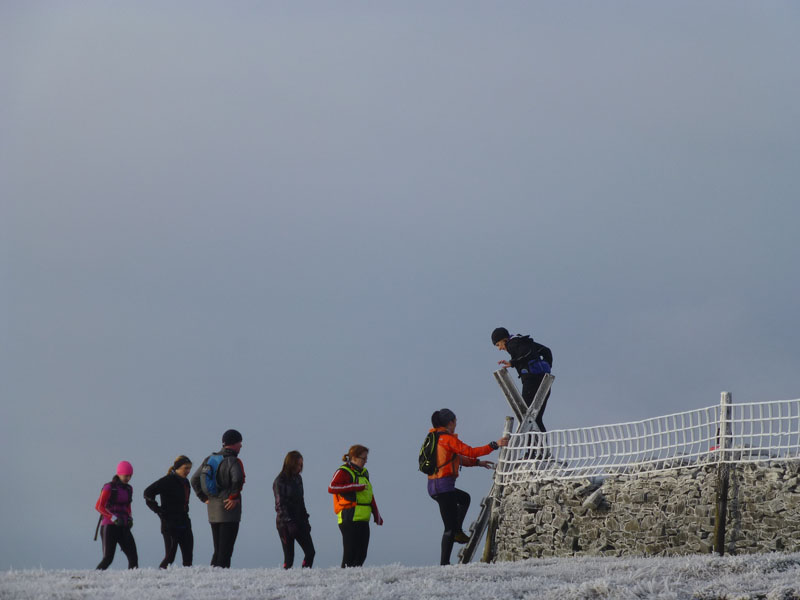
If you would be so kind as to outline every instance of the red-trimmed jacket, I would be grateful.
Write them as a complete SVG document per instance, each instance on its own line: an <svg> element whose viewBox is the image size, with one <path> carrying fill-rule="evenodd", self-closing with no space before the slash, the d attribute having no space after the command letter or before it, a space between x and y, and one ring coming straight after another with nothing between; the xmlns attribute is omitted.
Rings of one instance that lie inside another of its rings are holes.
<svg viewBox="0 0 800 600"><path fill-rule="evenodd" d="M351 508L356 507L356 493L364 490L366 486L363 484L354 483L352 476L346 471L339 467L335 472L331 481L328 487L328 492L334 495L334 512L338 514L340 511ZM374 494L371 501L372 513L377 521L381 520ZM362 470L351 463L347 463L347 466L357 472Z"/></svg>
<svg viewBox="0 0 800 600"><path fill-rule="evenodd" d="M124 484L117 480L105 484L96 503L95 508L102 516L102 525L109 525L114 523L113 517L116 517L120 524L127 524L131 516L132 488L129 484Z"/></svg>

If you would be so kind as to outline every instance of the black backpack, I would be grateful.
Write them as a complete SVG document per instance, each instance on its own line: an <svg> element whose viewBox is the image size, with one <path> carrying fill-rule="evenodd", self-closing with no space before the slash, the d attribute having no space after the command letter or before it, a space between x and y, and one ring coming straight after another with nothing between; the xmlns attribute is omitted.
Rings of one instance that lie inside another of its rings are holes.
<svg viewBox="0 0 800 600"><path fill-rule="evenodd" d="M438 431L433 431L428 433L424 440L419 453L419 470L426 475L431 475L435 474L439 467L436 463L437 457L437 448L439 438L442 432Z"/></svg>

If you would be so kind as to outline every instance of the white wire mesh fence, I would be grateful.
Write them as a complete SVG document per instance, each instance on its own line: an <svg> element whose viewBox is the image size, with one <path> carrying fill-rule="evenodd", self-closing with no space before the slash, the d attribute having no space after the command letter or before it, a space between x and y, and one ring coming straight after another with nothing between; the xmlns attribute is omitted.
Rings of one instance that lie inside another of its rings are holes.
<svg viewBox="0 0 800 600"><path fill-rule="evenodd" d="M495 480L499 485L539 480L601 477L618 474L668 470L693 465L723 462L764 462L774 460L800 460L800 399L755 403L725 404L633 422L586 428L512 434L509 445L500 455Z"/></svg>

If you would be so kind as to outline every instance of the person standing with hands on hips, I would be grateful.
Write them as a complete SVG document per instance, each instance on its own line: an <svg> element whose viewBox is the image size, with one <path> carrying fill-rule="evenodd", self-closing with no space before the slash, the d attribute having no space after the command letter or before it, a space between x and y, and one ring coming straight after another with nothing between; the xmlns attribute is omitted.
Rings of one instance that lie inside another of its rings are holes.
<svg viewBox="0 0 800 600"><path fill-rule="evenodd" d="M241 519L242 509L241 493L245 480L243 465L238 455L242 447L242 436L236 429L230 429L223 433L221 450L207 457L191 477L191 484L198 498L207 505L208 517L212 532L214 551L210 565L229 569Z"/></svg>
<svg viewBox="0 0 800 600"><path fill-rule="evenodd" d="M370 535L369 520L371 516L379 527L383 522L374 497L368 471L365 467L368 457L369 449L357 443L351 447L343 458L344 464L337 469L328 488L329 493L333 494L333 503L343 541L343 549L342 568L362 566L366 559Z"/></svg>
<svg viewBox="0 0 800 600"><path fill-rule="evenodd" d="M190 459L184 455L180 455L175 460L165 476L148 486L143 493L146 504L161 519L161 532L164 540L165 556L158 568L165 569L174 562L179 546L181 550L183 566L188 567L192 566L194 541L189 514L189 503L191 488L187 478L191 470L192 464ZM156 501L156 496L160 496L161 504Z"/></svg>

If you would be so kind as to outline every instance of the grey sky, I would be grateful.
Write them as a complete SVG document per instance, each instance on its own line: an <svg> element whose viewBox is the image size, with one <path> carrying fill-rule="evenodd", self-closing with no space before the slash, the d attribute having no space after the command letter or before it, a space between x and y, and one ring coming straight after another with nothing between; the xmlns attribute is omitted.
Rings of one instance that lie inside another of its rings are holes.
<svg viewBox="0 0 800 600"><path fill-rule="evenodd" d="M157 522L140 495L183 452L199 463L230 426L244 433L244 517L233 566L277 566L281 560L270 487L288 449L304 453L306 494L320 566L339 564L341 544L326 486L347 446L358 441L371 448L369 467L386 525L373 528L368 563L436 564L441 521L414 461L433 410L447 405L458 414L461 439L474 446L497 438L508 411L491 374L502 355L492 348L488 334L500 324L552 347L556 380L545 423L554 429L632 420L715 404L722 389L744 402L798 397L797 228L800 218L800 37L800 5L791 2L547 3L70 3L4 2L0 7L1 346L4 505L0 513L0 568L92 568L100 559L99 544L92 543L95 498L121 458L134 463L135 530L142 566L157 566L163 552ZM196 563L208 564L211 542L203 505L192 501ZM458 482L478 501L490 485L487 471L465 470Z"/></svg>

